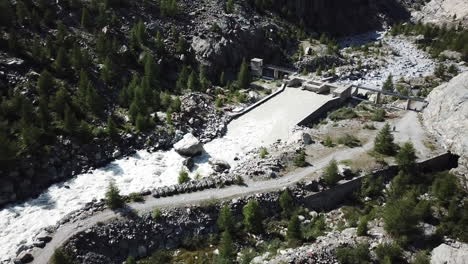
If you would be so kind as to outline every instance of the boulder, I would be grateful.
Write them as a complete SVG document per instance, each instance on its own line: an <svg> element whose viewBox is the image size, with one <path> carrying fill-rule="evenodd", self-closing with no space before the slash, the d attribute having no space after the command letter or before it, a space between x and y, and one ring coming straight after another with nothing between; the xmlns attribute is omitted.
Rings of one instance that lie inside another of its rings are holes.
<svg viewBox="0 0 468 264"><path fill-rule="evenodd" d="M203 150L203 146L201 142L193 135L189 133L188 133L178 142L174 145L174 148L176 152L182 155L192 157L200 154Z"/></svg>
<svg viewBox="0 0 468 264"><path fill-rule="evenodd" d="M231 166L226 161L217 159L211 159L210 158L209 163L216 172L222 172L231 168Z"/></svg>
<svg viewBox="0 0 468 264"><path fill-rule="evenodd" d="M47 243L51 241L52 240L52 236L46 231L42 231L39 235L38 234L36 238L39 242L40 241Z"/></svg>
<svg viewBox="0 0 468 264"><path fill-rule="evenodd" d="M431 264L466 264L468 259L468 244L457 242L449 245L444 243L440 245L433 250L431 254Z"/></svg>
<svg viewBox="0 0 468 264"><path fill-rule="evenodd" d="M183 161L183 165L186 167L187 167L188 170L192 170L194 166L194 160L190 157L188 158L187 158Z"/></svg>
<svg viewBox="0 0 468 264"><path fill-rule="evenodd" d="M22 251L17 257L15 261L15 263L29 263L33 261L34 259L34 258L30 252Z"/></svg>

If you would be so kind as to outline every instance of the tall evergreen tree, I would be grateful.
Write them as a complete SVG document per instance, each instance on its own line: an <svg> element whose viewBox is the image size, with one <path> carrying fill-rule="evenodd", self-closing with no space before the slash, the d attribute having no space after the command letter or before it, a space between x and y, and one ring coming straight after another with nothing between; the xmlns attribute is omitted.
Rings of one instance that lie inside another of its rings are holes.
<svg viewBox="0 0 468 264"><path fill-rule="evenodd" d="M387 122L382 129L378 134L375 139L374 144L374 150L379 153L387 155L392 155L395 153L395 149L396 147L394 143L394 138L392 134L390 128L390 126Z"/></svg>
<svg viewBox="0 0 468 264"><path fill-rule="evenodd" d="M101 70L101 78L106 84L110 84L114 75L113 63L110 57L111 56L107 56L104 62L104 64Z"/></svg>
<svg viewBox="0 0 468 264"><path fill-rule="evenodd" d="M415 166L417 157L416 156L414 147L412 143L410 142L405 142L397 154L395 158L396 162L401 170L405 171L405 172L409 173L413 171Z"/></svg>
<svg viewBox="0 0 468 264"><path fill-rule="evenodd" d="M63 114L64 114L65 109L66 105L69 100L68 94L67 90L62 87L63 88L60 88L52 99L51 101L51 105L53 109L60 117L60 118L64 118Z"/></svg>
<svg viewBox="0 0 468 264"><path fill-rule="evenodd" d="M391 73L387 78L383 85L383 86L382 90L392 92L394 91L393 77Z"/></svg>
<svg viewBox="0 0 468 264"><path fill-rule="evenodd" d="M38 90L39 96L47 102L48 102L49 92L53 90L54 88L54 83L53 79L51 75L47 70L43 70L38 80Z"/></svg>
<svg viewBox="0 0 468 264"><path fill-rule="evenodd" d="M195 71L192 70L191 74L189 76L187 83L187 88L191 91L199 91L200 87L199 80L197 75Z"/></svg>
<svg viewBox="0 0 468 264"><path fill-rule="evenodd" d="M57 72L61 73L65 73L68 67L68 61L67 54L65 48L61 47L60 48L58 52L54 63L54 67Z"/></svg>
<svg viewBox="0 0 468 264"><path fill-rule="evenodd" d="M298 217L296 214L292 216L288 224L287 234L287 238L290 243L297 243L301 241L302 239L302 235L299 218Z"/></svg>
<svg viewBox="0 0 468 264"><path fill-rule="evenodd" d="M19 153L19 148L17 144L17 141L15 140L10 139L7 134L7 130L1 123L0 125L0 162L3 161L11 160L15 158L16 158L18 151Z"/></svg>
<svg viewBox="0 0 468 264"><path fill-rule="evenodd" d="M234 232L234 221L231 210L230 209L226 204L220 211L217 222L219 229L225 231L232 233Z"/></svg>
<svg viewBox="0 0 468 264"><path fill-rule="evenodd" d="M124 201L121 195L120 196L120 191L116 185L112 182L109 185L105 194L105 202L108 207L112 209L116 209L120 208L124 205Z"/></svg>
<svg viewBox="0 0 468 264"><path fill-rule="evenodd" d="M107 122L107 132L110 137L113 138L118 135L118 129L116 124L112 116L109 116Z"/></svg>
<svg viewBox="0 0 468 264"><path fill-rule="evenodd" d="M252 199L244 206L243 210L244 220L244 224L248 232L257 233L257 234L262 232L263 231L263 227L261 211L258 201Z"/></svg>
<svg viewBox="0 0 468 264"><path fill-rule="evenodd" d="M326 183L327 185L332 186L337 184L340 179L340 175L338 169L337 163L336 160L331 160L327 167L325 169L324 176L323 174L323 179Z"/></svg>
<svg viewBox="0 0 468 264"><path fill-rule="evenodd" d="M179 93L186 89L187 89L188 80L190 72L189 73L188 67L184 65L181 70L178 76L178 78L176 84L176 93Z"/></svg>
<svg viewBox="0 0 468 264"><path fill-rule="evenodd" d="M294 202L288 190L286 190L282 192L279 199L279 203L283 213L283 215L289 217L292 213L295 208Z"/></svg>
<svg viewBox="0 0 468 264"><path fill-rule="evenodd" d="M102 110L102 102L101 97L100 97L91 81L89 81L87 87L86 97L85 100L86 104L91 112L96 115L97 115L101 114Z"/></svg>
<svg viewBox="0 0 468 264"><path fill-rule="evenodd" d="M78 121L75 114L68 104L65 106L64 117L64 129L69 135L73 135L77 131L78 127Z"/></svg>
<svg viewBox="0 0 468 264"><path fill-rule="evenodd" d="M220 257L224 260L230 260L233 258L234 254L234 248L232 238L230 232L226 231L225 231L221 234L221 238L219 251Z"/></svg>
<svg viewBox="0 0 468 264"><path fill-rule="evenodd" d="M248 66L245 59L244 59L240 67L237 80L239 88L242 89L248 89L250 84L250 76L248 68Z"/></svg>
<svg viewBox="0 0 468 264"><path fill-rule="evenodd" d="M153 56L149 54L146 54L145 59L145 68L144 66L145 73L145 77L147 77L150 85L150 89L153 90L157 90L158 88L158 67L155 62Z"/></svg>

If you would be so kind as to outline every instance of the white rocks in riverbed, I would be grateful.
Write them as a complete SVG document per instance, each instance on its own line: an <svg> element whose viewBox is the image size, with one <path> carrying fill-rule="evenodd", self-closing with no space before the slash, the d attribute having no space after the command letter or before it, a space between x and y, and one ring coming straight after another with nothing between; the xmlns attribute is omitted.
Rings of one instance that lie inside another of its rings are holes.
<svg viewBox="0 0 468 264"><path fill-rule="evenodd" d="M184 136L180 141L173 145L176 152L182 155L191 157L195 156L199 154L203 151L203 146L201 142L193 135L189 133Z"/></svg>

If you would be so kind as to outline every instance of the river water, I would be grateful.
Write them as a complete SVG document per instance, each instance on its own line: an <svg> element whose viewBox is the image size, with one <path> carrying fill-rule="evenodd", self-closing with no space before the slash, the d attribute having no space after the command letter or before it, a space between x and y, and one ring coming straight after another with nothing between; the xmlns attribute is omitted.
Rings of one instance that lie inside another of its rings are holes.
<svg viewBox="0 0 468 264"><path fill-rule="evenodd" d="M12 205L0 210L0 262L6 263L15 256L18 248L23 244L30 244L41 228L56 224L63 217L67 214L82 207L91 200L103 198L108 185L112 180L118 186L122 194L150 190L157 187L175 184L184 159L173 150L167 151L149 152L142 150L131 156L116 160L104 167L77 176L65 182L51 186L38 197L19 204ZM211 169L207 162L210 157L228 161L232 166L236 166L235 157L242 158L243 154L256 148L269 145L279 139L285 140L290 136L292 128L301 120L324 103L331 99L331 97L293 88L287 88L284 92L230 123L225 136L211 141L204 146L206 152L196 159L197 170L192 173L192 177L198 172L203 176L212 173Z"/></svg>

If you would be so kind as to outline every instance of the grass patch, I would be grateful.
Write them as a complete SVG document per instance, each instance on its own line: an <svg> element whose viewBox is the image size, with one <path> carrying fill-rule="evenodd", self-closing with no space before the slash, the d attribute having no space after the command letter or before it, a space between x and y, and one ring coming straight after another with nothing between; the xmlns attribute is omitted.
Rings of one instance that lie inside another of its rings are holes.
<svg viewBox="0 0 468 264"><path fill-rule="evenodd" d="M345 134L345 135L339 138L338 138L337 142L340 144L344 145L351 148L358 147L362 145L360 140L356 137L352 135L348 134Z"/></svg>
<svg viewBox="0 0 468 264"><path fill-rule="evenodd" d="M329 115L329 118L334 121L338 121L342 120L355 118L358 116L354 109L350 107L345 107L337 110L336 110Z"/></svg>

